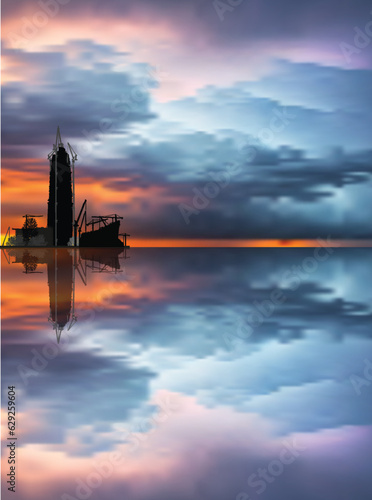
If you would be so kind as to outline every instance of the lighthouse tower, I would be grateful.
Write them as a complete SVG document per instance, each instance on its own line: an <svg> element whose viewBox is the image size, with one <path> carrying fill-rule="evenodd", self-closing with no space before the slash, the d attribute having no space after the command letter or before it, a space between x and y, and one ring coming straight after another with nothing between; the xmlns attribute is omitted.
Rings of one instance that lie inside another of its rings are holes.
<svg viewBox="0 0 372 500"><path fill-rule="evenodd" d="M54 145L53 150L48 157L50 161L49 191L47 224L53 233L53 242L54 246L67 246L73 231L72 225L73 215L72 182L71 167L70 158L62 142L59 126L57 129L56 142Z"/></svg>

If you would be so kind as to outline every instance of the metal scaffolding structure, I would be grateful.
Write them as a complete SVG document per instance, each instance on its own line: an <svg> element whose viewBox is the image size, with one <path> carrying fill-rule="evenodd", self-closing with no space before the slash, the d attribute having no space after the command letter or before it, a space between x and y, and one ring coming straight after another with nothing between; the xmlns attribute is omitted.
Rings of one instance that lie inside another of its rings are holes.
<svg viewBox="0 0 372 500"><path fill-rule="evenodd" d="M72 225L74 228L75 222L75 162L78 158L77 154L70 144L71 143L67 143L70 152L72 165L72 181L73 201L73 208ZM74 246L77 246L75 236L74 237Z"/></svg>
<svg viewBox="0 0 372 500"><path fill-rule="evenodd" d="M58 247L58 236L57 232L58 228L58 196L58 151L59 147L64 147L62 142L59 125L57 128L56 141L53 146L53 150L48 154L48 158L51 162L54 154L55 159L54 170L54 228L54 246Z"/></svg>

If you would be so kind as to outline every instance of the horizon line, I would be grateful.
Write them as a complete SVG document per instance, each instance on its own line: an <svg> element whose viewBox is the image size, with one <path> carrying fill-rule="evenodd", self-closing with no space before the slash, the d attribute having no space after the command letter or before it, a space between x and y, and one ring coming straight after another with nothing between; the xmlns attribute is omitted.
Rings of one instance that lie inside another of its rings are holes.
<svg viewBox="0 0 372 500"><path fill-rule="evenodd" d="M136 248L307 248L323 246L330 246L344 248L355 248L359 247L367 248L372 247L372 239L332 239L319 237L318 239L187 239L177 238L173 239L167 238L132 238L130 242L131 249ZM40 247L34 246L1 246L2 249L23 248L31 249L36 248L42 249L51 248L56 248L79 249L84 247L56 247L52 246L48 247L44 246ZM104 249L108 247L96 247Z"/></svg>

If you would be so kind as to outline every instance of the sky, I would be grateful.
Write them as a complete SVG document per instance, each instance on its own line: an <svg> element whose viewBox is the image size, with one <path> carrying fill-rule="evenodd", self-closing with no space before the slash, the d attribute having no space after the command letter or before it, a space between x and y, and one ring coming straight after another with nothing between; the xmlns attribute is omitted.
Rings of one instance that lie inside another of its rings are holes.
<svg viewBox="0 0 372 500"><path fill-rule="evenodd" d="M230 0L225 2L208 0L139 0L134 2L83 0L2 1L2 235L9 227L20 227L24 213L46 214L49 165L46 157L53 147L57 125L61 127L62 139L76 149L77 208L88 198L88 215L117 212L124 217L124 229L138 242L157 239L212 240L229 239L302 239L329 236L336 238L371 238L371 158L370 135L372 121L369 109L372 96L372 11L368 1L318 1ZM296 150L295 161L276 163L281 145Z"/></svg>

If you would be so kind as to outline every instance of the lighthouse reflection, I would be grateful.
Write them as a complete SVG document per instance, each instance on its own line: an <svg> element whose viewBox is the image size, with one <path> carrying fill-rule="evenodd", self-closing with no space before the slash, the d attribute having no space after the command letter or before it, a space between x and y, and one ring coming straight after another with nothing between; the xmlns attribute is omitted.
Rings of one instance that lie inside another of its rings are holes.
<svg viewBox="0 0 372 500"><path fill-rule="evenodd" d="M64 248L55 248L46 250L38 248L29 249L7 249L2 251L9 264L23 264L23 274L43 274L46 265L49 296L49 306L50 312L48 320L56 334L56 339L59 344L63 330L69 330L79 320L75 312L75 302L76 280L80 280L84 286L88 286L88 277L90 273L106 273L115 274L123 272L120 261L128 258L126 250L118 248L107 249L91 248L72 249Z"/></svg>
<svg viewBox="0 0 372 500"><path fill-rule="evenodd" d="M50 315L48 319L51 323L56 334L58 344L62 333L67 324L69 329L76 320L74 312L75 300L75 261L75 252L67 252L57 248L48 253L47 268L49 293Z"/></svg>

